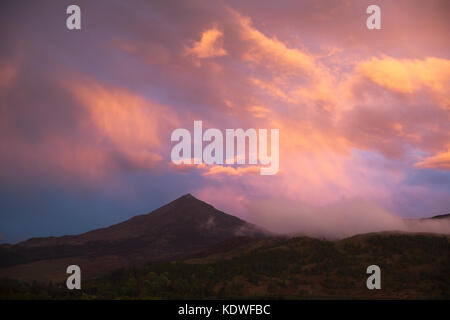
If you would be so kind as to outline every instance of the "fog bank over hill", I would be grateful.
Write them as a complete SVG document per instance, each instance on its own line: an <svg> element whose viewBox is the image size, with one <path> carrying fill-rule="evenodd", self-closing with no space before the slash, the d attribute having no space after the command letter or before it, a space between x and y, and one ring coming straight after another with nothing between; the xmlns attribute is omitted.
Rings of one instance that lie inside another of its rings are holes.
<svg viewBox="0 0 450 320"><path fill-rule="evenodd" d="M259 201L248 206L248 221L277 233L286 233L316 237L322 237L330 239L340 239L358 234L373 232L395 230L409 232L425 232L450 234L450 219L446 218L438 219L405 219L395 214L390 212L371 202L360 199L352 199L329 205L318 207L312 207L300 202L290 201Z"/></svg>

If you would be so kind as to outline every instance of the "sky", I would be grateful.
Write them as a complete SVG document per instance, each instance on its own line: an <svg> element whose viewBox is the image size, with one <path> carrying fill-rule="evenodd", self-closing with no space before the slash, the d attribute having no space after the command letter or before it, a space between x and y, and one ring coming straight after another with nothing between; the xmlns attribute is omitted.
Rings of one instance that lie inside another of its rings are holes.
<svg viewBox="0 0 450 320"><path fill-rule="evenodd" d="M113 224L139 214L147 213L188 192L224 211L277 232L327 232L338 225L340 235L400 227L400 218L427 217L450 212L450 54L449 49L450 13L448 1L332 1L328 0L306 1L44 1L6 0L0 6L0 242L17 242L31 237L74 234ZM193 120L202 120L204 128L276 128L280 130L280 170L275 176L262 176L254 165L174 165L171 161L171 132L177 128L193 129ZM376 3L381 9L381 30L367 30L366 7ZM81 30L68 30L66 8L75 2L81 9Z"/></svg>

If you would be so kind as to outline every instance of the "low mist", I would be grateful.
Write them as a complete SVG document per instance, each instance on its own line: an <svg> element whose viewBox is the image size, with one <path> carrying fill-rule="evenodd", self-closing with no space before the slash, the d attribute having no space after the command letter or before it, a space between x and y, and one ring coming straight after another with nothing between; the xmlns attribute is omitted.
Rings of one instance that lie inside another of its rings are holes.
<svg viewBox="0 0 450 320"><path fill-rule="evenodd" d="M388 231L423 232L450 234L450 219L405 219L395 214L391 213L371 202L359 199L341 201L340 203L319 207L311 207L299 202L279 201L262 201L248 207L248 221L275 233L310 236L331 239L340 239L359 234L373 232Z"/></svg>

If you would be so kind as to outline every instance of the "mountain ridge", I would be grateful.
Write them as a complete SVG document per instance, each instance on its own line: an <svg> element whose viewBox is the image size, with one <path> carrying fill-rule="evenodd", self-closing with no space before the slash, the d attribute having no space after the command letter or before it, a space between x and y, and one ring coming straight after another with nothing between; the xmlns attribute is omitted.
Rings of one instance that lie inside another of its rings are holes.
<svg viewBox="0 0 450 320"><path fill-rule="evenodd" d="M58 240L62 240L66 243L73 239L80 239L86 242L94 240L104 239L105 235L110 236L110 240L120 240L124 238L135 238L141 236L143 231L150 225L144 221L149 218L152 220L159 218L164 214L168 213L178 218L182 218L182 214L196 205L202 205L209 209L214 210L216 214L232 217L236 223L243 223L254 226L256 231L257 228L262 229L234 216L227 214L215 208L211 205L203 201L196 198L189 193L188 193L148 213L136 215L124 221L108 226L88 231L80 234L72 235L41 237L34 237L9 246L36 246L45 244L46 240L54 241ZM121 236L116 234L111 236L111 233L124 226L131 227L128 233ZM74 244L79 244L79 241L74 240ZM194 212L194 214L198 218L202 218L197 215Z"/></svg>
<svg viewBox="0 0 450 320"><path fill-rule="evenodd" d="M190 254L203 250L212 245L239 235L244 235L254 237L263 237L267 232L234 216L227 214L196 198L190 194L186 194L163 206L149 213L135 216L125 221L103 228L93 230L77 235L54 237L32 238L8 247L0 247L0 276L10 276L22 278L29 278L29 268L35 267L39 269L44 279L49 279L58 274L58 279L66 275L61 265L68 264L79 264L88 276L94 276L106 270L141 264L151 261L174 259L178 259Z"/></svg>

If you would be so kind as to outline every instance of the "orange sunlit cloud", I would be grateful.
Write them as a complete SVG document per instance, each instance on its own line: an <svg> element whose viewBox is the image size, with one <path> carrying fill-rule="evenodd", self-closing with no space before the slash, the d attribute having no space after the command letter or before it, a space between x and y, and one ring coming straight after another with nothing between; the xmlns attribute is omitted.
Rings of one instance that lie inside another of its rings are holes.
<svg viewBox="0 0 450 320"><path fill-rule="evenodd" d="M444 170L450 170L450 151L445 151L447 152L442 152L435 155L427 158L421 161L416 163L415 166L421 168L428 168Z"/></svg>
<svg viewBox="0 0 450 320"><path fill-rule="evenodd" d="M428 57L422 60L416 59L396 59L389 57L378 58L374 57L359 64L357 69L367 77L379 85L391 90L411 94L423 89L429 89L436 98L441 108L446 109L450 108L450 102L448 98L448 93L450 89L450 60L432 57Z"/></svg>
<svg viewBox="0 0 450 320"><path fill-rule="evenodd" d="M227 55L227 51L223 49L223 33L215 28L206 30L202 34L201 39L197 42L195 42L191 48L186 49L187 53L194 55L198 58L202 59L203 58L207 58L218 57Z"/></svg>

